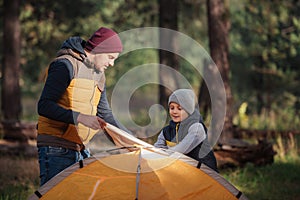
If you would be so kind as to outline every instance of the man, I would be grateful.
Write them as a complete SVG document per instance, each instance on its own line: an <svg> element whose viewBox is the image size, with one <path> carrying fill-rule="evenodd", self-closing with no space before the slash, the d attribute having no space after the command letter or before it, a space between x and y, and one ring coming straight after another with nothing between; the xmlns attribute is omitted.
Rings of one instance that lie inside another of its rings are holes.
<svg viewBox="0 0 300 200"><path fill-rule="evenodd" d="M106 97L105 80L104 71L109 67L113 66L115 61L123 49L122 43L116 32L107 28L101 27L86 41L78 37L71 37L64 42L56 57L51 63L48 69L45 84L38 103L38 115L39 113L37 144L38 148L40 171L40 185L42 185L65 168L84 158L89 157L89 153L85 146L98 130L106 125L106 121L122 129L125 129L113 116Z"/></svg>

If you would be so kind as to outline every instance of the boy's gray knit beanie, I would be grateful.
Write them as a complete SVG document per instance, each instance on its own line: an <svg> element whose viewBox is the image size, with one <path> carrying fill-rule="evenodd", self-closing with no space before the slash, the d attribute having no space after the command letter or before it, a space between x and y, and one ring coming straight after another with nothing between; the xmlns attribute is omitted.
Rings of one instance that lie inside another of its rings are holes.
<svg viewBox="0 0 300 200"><path fill-rule="evenodd" d="M168 105L172 102L174 102L180 105L187 113L191 115L194 112L195 108L195 96L194 92L190 89L178 89L171 94L169 98Z"/></svg>

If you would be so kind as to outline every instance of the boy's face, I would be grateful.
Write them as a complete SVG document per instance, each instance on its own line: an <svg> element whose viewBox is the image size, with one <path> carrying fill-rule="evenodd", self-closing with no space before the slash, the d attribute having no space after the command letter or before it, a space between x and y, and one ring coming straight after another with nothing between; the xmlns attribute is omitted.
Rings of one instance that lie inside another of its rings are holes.
<svg viewBox="0 0 300 200"><path fill-rule="evenodd" d="M169 113L172 119L175 123L181 122L182 121L188 117L188 114L179 104L172 102L169 105Z"/></svg>

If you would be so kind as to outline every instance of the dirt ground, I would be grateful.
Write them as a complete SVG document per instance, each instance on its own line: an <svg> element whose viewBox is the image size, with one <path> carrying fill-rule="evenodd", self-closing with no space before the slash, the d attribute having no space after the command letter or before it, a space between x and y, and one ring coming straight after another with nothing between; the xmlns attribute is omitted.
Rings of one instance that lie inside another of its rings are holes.
<svg viewBox="0 0 300 200"><path fill-rule="evenodd" d="M37 157L37 153L36 140L28 140L28 142L26 143L15 141L5 140L1 139L0 142L0 156L16 156L33 157Z"/></svg>

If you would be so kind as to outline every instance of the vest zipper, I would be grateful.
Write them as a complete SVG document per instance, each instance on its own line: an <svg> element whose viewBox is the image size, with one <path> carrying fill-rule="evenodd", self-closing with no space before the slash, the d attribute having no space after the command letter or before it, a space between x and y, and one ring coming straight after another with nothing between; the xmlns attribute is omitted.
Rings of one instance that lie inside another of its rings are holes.
<svg viewBox="0 0 300 200"><path fill-rule="evenodd" d="M95 99L95 95L96 91L94 76L94 72L92 72L93 79L94 83L92 95L90 100L91 110L90 114L92 115L93 114L94 106L94 102L93 102ZM90 129L89 127L88 132L87 138L88 138L91 132L91 127Z"/></svg>
<svg viewBox="0 0 300 200"><path fill-rule="evenodd" d="M92 96L90 102L92 108L91 111L91 116L93 114L94 106L95 96L97 84L96 86L95 76L95 72L93 70L92 74L94 83Z"/></svg>
<svg viewBox="0 0 300 200"><path fill-rule="evenodd" d="M178 134L179 124L181 123L177 123L175 128L176 132L176 144L178 144L179 143L178 138Z"/></svg>

